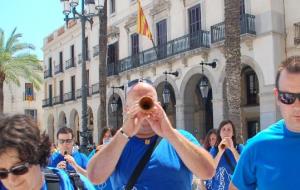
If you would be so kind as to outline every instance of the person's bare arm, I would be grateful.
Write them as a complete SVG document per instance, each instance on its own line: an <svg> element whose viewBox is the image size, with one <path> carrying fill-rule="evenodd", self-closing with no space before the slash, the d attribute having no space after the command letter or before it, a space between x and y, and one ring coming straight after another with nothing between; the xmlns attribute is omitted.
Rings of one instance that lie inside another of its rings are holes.
<svg viewBox="0 0 300 190"><path fill-rule="evenodd" d="M126 136L133 136L137 133L139 124L141 120L138 116L140 109L136 103L126 114L124 122L122 127L115 135L112 139L110 143L106 145L93 156L88 165L87 169L88 177L92 183L97 184L105 182L108 177L112 174L119 160L123 150L125 146L129 140ZM125 135L121 133L121 129L124 131Z"/></svg>
<svg viewBox="0 0 300 190"><path fill-rule="evenodd" d="M178 131L173 128L167 116L162 108L159 103L155 103L155 109L151 115L147 119L151 125L152 128L157 135L167 138L171 144L175 149L184 163L189 169L193 173L198 177L202 179L208 179L214 176L215 172L215 166L214 161L211 155L203 148L194 144L190 141Z"/></svg>

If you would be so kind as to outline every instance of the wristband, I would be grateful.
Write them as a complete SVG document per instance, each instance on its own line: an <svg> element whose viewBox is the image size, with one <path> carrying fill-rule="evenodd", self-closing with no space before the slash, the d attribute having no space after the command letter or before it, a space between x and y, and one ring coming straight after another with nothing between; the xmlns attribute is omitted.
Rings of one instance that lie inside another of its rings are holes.
<svg viewBox="0 0 300 190"><path fill-rule="evenodd" d="M129 140L130 140L131 137L126 134L123 130L123 128L121 128L120 131L121 134Z"/></svg>

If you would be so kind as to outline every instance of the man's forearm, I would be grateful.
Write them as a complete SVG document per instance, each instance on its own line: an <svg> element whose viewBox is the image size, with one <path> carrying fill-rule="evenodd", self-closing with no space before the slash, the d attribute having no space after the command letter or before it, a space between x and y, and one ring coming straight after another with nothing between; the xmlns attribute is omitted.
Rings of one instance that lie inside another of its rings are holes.
<svg viewBox="0 0 300 190"><path fill-rule="evenodd" d="M88 165L87 169L88 177L91 181L92 183L97 184L103 183L112 173L114 171L116 164L117 164L123 150L128 141L128 137L127 139L119 130L115 135L110 143L106 145L98 152L93 156Z"/></svg>
<svg viewBox="0 0 300 190"><path fill-rule="evenodd" d="M182 160L185 164L194 174L202 179L207 179L212 178L215 172L215 166L214 161L210 154L204 149L203 148L196 145L191 142L185 137L176 130L174 128L170 134L167 138L174 147L177 152Z"/></svg>

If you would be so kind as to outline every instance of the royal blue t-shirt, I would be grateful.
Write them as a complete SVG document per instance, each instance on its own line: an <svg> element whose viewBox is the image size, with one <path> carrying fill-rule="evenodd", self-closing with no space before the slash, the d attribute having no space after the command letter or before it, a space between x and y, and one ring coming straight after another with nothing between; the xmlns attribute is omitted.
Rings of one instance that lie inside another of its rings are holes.
<svg viewBox="0 0 300 190"><path fill-rule="evenodd" d="M206 181L206 186L207 190L228 190L234 168L235 167L237 163L231 150L228 149L227 148L221 157L219 163L217 167L215 176L211 179ZM218 148L213 146L210 150L210 154L215 158L218 152ZM241 145L237 145L236 150L240 153L241 153L243 149L243 145L239 144ZM231 164L231 167L230 165L225 157L225 153L226 154Z"/></svg>
<svg viewBox="0 0 300 190"><path fill-rule="evenodd" d="M192 174L190 170L184 164L175 150L170 143L166 139L162 139L153 152L150 159L146 165L143 171L139 177L133 189L144 190L191 190L192 184ZM125 147L118 162L114 172L110 178L114 190L119 190L123 189L126 185L133 171L141 158L149 147L151 143L153 143L157 137L156 135L150 139L150 144L147 144L145 139L141 139L136 137L132 137ZM188 139L194 144L199 145L198 141L197 141L193 135L183 130L180 130L180 133Z"/></svg>
<svg viewBox="0 0 300 190"><path fill-rule="evenodd" d="M77 151L72 153L72 156L77 164L84 169L86 169L88 161L87 157L83 154ZM62 161L64 161L64 156L58 152L54 152L50 157L48 166L51 167L57 167L57 164ZM67 170L71 171L75 171L75 169L69 164L67 164Z"/></svg>
<svg viewBox="0 0 300 190"><path fill-rule="evenodd" d="M257 134L257 135L248 141L240 158L232 180L233 184L239 189L248 190L290 190L299 189L300 187L299 173L300 169L300 133L297 133L289 131L286 126L284 120L281 120L266 129Z"/></svg>

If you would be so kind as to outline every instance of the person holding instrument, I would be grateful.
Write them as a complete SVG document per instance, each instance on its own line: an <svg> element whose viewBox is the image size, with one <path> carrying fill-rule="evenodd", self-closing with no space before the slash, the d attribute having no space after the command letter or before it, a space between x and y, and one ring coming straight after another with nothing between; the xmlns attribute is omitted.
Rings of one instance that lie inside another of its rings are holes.
<svg viewBox="0 0 300 190"><path fill-rule="evenodd" d="M89 162L87 170L89 179L95 184L104 182L110 176L113 189L146 189L167 190L178 189L191 190L192 186L192 173L201 178L206 179L212 177L215 171L215 166L212 158L206 150L200 146L196 139L187 131L174 129L169 120L166 114L158 101L156 90L152 85L151 81L138 79L128 83L126 104L124 110L124 120L123 125L117 132L110 143L97 152L93 158Z"/></svg>
<svg viewBox="0 0 300 190"><path fill-rule="evenodd" d="M88 160L87 156L86 156L78 151L73 151L74 139L73 131L71 128L65 127L60 127L57 133L58 145L59 151L52 154L49 160L49 162L48 166L52 167L56 167L62 169L64 169L68 171L81 173L81 174L86 176L86 168Z"/></svg>
<svg viewBox="0 0 300 190"><path fill-rule="evenodd" d="M227 190L229 187L230 181L241 152L244 146L236 143L236 134L234 124L229 120L225 120L221 122L217 131L217 136L218 134L216 146L211 148L210 151L211 155L214 157L215 163L217 167L215 176L211 179L206 181L206 186L207 190L217 190L222 189Z"/></svg>

